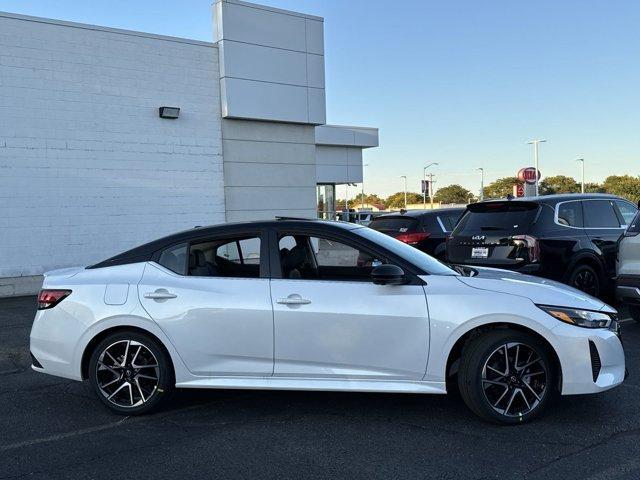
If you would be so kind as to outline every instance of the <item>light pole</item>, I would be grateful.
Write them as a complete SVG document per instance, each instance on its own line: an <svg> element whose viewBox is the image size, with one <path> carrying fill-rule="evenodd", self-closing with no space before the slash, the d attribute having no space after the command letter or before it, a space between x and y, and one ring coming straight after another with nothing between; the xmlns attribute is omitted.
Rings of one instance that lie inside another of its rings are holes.
<svg viewBox="0 0 640 480"><path fill-rule="evenodd" d="M364 175L365 167L366 167L370 166L367 164L363 164L363 177L361 185L361 210L364 210L364 195L365 197L364 188Z"/></svg>
<svg viewBox="0 0 640 480"><path fill-rule="evenodd" d="M476 169L479 171L480 171L481 176L480 187L480 193L479 197L480 201L483 201L484 199L484 169L481 167L480 167Z"/></svg>
<svg viewBox="0 0 640 480"><path fill-rule="evenodd" d="M430 184L426 184L426 178L427 176L426 172L429 167L438 165L440 165L436 162L429 164L423 168L423 178L425 185L425 187L423 193L423 209L426 209L426 203L427 189L429 189L430 196L431 198L431 194L430 190L431 190ZM434 175L431 175L431 180L433 176Z"/></svg>
<svg viewBox="0 0 640 480"><path fill-rule="evenodd" d="M579 158L575 160L582 163L581 164L581 193L585 194L585 181L584 158Z"/></svg>
<svg viewBox="0 0 640 480"><path fill-rule="evenodd" d="M404 207L406 210L407 206L407 177L406 175L402 175L398 178L403 178L404 182Z"/></svg>
<svg viewBox="0 0 640 480"><path fill-rule="evenodd" d="M534 145L535 179L535 195L538 196L539 194L539 171L538 166L539 162L538 147L539 143L545 143L547 140L534 139L526 143Z"/></svg>

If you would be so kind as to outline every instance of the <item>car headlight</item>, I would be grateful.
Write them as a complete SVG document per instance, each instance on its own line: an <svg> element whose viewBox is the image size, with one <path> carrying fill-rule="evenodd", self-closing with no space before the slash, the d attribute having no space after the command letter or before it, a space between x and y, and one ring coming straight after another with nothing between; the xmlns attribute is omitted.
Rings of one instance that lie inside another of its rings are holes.
<svg viewBox="0 0 640 480"><path fill-rule="evenodd" d="M538 307L557 319L563 322L582 327L591 328L608 328L616 316L608 313L585 310L562 307L543 305L538 305Z"/></svg>

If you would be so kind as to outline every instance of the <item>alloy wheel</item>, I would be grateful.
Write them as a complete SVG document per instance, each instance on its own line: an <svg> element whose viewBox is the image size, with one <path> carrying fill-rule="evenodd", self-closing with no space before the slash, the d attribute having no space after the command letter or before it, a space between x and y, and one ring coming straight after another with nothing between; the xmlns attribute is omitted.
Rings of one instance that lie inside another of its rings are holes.
<svg viewBox="0 0 640 480"><path fill-rule="evenodd" d="M130 408L137 407L147 402L158 390L160 375L160 366L155 356L147 346L135 340L120 340L111 344L103 350L98 358L95 372L97 385L100 391L108 401L121 408Z"/></svg>
<svg viewBox="0 0 640 480"><path fill-rule="evenodd" d="M485 398L493 410L502 415L509 417L521 417L534 410L540 403L546 394L547 389L548 369L542 356L531 346L518 342L510 342L499 346L489 355L482 369L482 390Z"/></svg>
<svg viewBox="0 0 640 480"><path fill-rule="evenodd" d="M599 292L599 284L598 279L593 271L589 269L583 269L578 271L574 278L573 285L576 288L588 294L593 296L597 296Z"/></svg>

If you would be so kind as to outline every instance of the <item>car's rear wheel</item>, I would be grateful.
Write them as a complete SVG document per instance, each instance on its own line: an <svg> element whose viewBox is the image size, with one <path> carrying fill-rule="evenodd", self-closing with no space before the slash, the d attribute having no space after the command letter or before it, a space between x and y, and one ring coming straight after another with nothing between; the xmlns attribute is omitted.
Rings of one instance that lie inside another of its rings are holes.
<svg viewBox="0 0 640 480"><path fill-rule="evenodd" d="M509 329L488 331L472 340L463 349L458 378L458 385L462 398L471 410L484 419L495 423L514 424L528 421L542 412L553 394L555 382L554 366L546 345L532 335Z"/></svg>
<svg viewBox="0 0 640 480"><path fill-rule="evenodd" d="M173 371L167 354L157 341L147 335L132 331L121 331L108 336L97 345L92 354L89 363L89 380L99 399L114 412L129 415L144 414L157 407L162 400L172 391L174 386Z"/></svg>
<svg viewBox="0 0 640 480"><path fill-rule="evenodd" d="M574 268L569 276L567 284L592 296L597 297L601 294L601 280L597 271L589 265L583 264Z"/></svg>

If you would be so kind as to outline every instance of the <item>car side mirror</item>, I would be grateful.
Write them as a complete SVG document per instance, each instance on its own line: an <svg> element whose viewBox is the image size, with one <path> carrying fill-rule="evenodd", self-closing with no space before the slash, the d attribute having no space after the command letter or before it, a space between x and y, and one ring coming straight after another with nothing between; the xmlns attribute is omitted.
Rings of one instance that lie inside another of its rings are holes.
<svg viewBox="0 0 640 480"><path fill-rule="evenodd" d="M395 265L389 264L375 266L371 272L371 277L374 284L379 285L400 285L406 283L405 273L404 273L403 269Z"/></svg>

